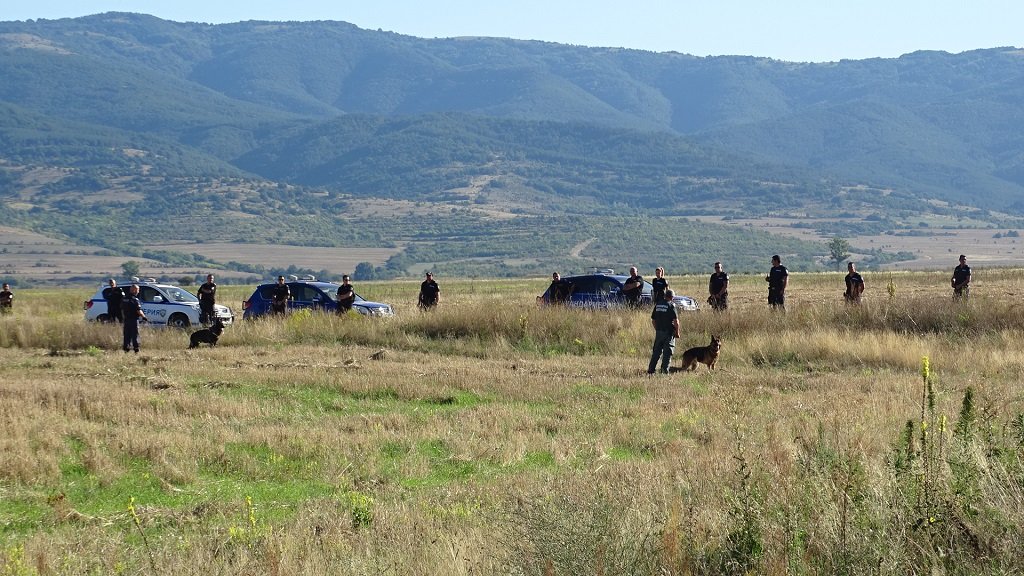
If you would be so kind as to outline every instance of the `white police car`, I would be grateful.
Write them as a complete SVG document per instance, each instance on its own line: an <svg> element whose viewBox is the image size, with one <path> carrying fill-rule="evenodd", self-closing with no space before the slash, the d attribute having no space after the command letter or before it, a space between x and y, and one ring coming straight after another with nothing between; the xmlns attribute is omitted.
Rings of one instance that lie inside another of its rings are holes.
<svg viewBox="0 0 1024 576"><path fill-rule="evenodd" d="M139 287L138 297L141 303L143 311L152 325L184 328L199 324L200 310L198 298L187 290L173 285L158 283L152 280L117 285L127 294L129 286L133 283ZM90 300L84 301L85 320L108 322L114 319L109 315L106 296L110 286L102 285ZM229 307L217 304L213 313L226 325L233 323L234 315Z"/></svg>

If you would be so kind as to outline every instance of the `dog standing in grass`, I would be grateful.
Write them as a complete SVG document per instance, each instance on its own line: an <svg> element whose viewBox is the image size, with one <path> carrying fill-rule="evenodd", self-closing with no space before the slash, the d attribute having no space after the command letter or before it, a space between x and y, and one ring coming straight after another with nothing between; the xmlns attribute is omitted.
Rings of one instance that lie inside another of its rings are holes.
<svg viewBox="0 0 1024 576"><path fill-rule="evenodd" d="M213 325L208 328L197 330L190 335L190 342L189 349L197 348L200 343L205 343L210 345L211 347L216 346L218 340L224 329L224 325L221 318L215 318Z"/></svg>
<svg viewBox="0 0 1024 576"><path fill-rule="evenodd" d="M721 339L717 336L712 336L710 344L706 346L691 348L685 351L682 357L682 364L680 369L686 371L691 371L697 368L698 363L702 363L707 365L709 369L713 370L720 354L721 346Z"/></svg>

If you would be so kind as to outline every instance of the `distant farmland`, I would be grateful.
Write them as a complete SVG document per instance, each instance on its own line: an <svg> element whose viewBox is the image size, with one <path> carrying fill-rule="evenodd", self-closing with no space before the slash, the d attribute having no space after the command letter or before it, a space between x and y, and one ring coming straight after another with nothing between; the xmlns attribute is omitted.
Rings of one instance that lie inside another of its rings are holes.
<svg viewBox="0 0 1024 576"><path fill-rule="evenodd" d="M192 243L151 245L147 248L167 250L184 253L196 253L221 263L233 261L270 267L286 267L291 265L317 270L325 269L339 274L350 273L359 262L369 262L375 265L381 265L391 256L399 252L401 248L350 248L289 246L265 244L211 243L194 244Z"/></svg>

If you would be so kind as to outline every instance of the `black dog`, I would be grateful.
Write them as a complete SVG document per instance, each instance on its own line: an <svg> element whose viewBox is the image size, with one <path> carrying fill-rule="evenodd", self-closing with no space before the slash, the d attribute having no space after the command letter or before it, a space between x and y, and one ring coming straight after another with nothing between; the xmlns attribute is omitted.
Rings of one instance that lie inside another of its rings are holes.
<svg viewBox="0 0 1024 576"><path fill-rule="evenodd" d="M189 349L197 348L200 343L205 343L215 346L224 329L224 325L221 319L217 318L212 326L209 328L197 330L190 335L190 342Z"/></svg>

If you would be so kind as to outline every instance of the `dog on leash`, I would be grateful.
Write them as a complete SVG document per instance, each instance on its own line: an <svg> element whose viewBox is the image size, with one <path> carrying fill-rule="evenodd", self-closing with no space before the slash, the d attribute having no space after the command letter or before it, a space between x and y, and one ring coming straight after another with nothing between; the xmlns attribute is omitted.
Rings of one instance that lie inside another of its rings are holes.
<svg viewBox="0 0 1024 576"><path fill-rule="evenodd" d="M691 371L697 368L698 363L706 364L709 368L713 370L720 354L721 346L721 339L717 336L712 336L710 344L706 346L690 348L683 353L682 358L682 364L680 369L686 371Z"/></svg>
<svg viewBox="0 0 1024 576"><path fill-rule="evenodd" d="M216 318L212 326L208 328L197 330L190 335L190 342L189 349L197 348L202 343L210 344L211 347L216 345L218 340L224 329L224 324L220 318Z"/></svg>

